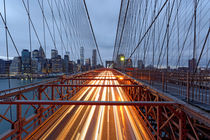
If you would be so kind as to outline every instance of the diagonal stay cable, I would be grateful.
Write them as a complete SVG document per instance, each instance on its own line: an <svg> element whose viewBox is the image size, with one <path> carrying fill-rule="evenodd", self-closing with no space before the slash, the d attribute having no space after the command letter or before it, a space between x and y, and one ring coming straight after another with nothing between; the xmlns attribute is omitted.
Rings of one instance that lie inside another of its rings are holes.
<svg viewBox="0 0 210 140"><path fill-rule="evenodd" d="M37 32L32 20L30 16L30 14L27 7L25 2L23 1L25 0L22 0L22 2L26 11L26 12L28 16L28 18L31 23L33 29L36 37L41 48L42 48L43 50L42 45Z"/></svg>
<svg viewBox="0 0 210 140"><path fill-rule="evenodd" d="M98 54L99 55L102 66L104 66L103 63L99 50L98 46L95 35L93 29L92 25L89 14L87 7L86 2L87 1L83 0L84 5L87 15L90 26L93 37L96 47Z"/></svg>
<svg viewBox="0 0 210 140"><path fill-rule="evenodd" d="M164 8L168 1L169 0L166 0L162 6L158 13L155 17L153 21L152 21L150 25L144 34L139 42L135 48L132 52L130 56L129 55L129 59L130 59L140 45L149 31L157 19Z"/></svg>
<svg viewBox="0 0 210 140"><path fill-rule="evenodd" d="M202 49L200 53L199 58L197 62L196 67L194 73L196 73L197 69L201 59L203 52L207 42L210 31L210 26L207 33L207 34L205 38L205 41L204 41Z"/></svg>
<svg viewBox="0 0 210 140"><path fill-rule="evenodd" d="M113 54L112 58L113 62L115 58L114 59L115 55L116 49L117 40L119 32L120 21L122 12L123 0L121 0L121 4L119 13L118 22L116 33L115 41Z"/></svg>
<svg viewBox="0 0 210 140"><path fill-rule="evenodd" d="M128 12L130 3L130 0L128 0L126 8L125 17L124 17L122 30L120 36L119 44L116 54L116 56L118 56L121 45L123 34L124 34L125 26L127 19Z"/></svg>
<svg viewBox="0 0 210 140"><path fill-rule="evenodd" d="M5 21L1 12L0 11L0 16L4 24L10 38L14 47L15 47L16 53L17 51L18 56L20 56L20 54L15 43L13 38L9 30Z"/></svg>
<svg viewBox="0 0 210 140"><path fill-rule="evenodd" d="M62 38L62 34L60 28L59 30L58 24L53 11L52 7L49 2L49 0L47 0L49 6L51 11L52 17L54 21L58 32L61 40L62 45L63 44L65 51L66 53L67 51L67 50L65 46L64 42ZM42 9L41 6L40 8ZM39 0L38 1L39 3Z"/></svg>

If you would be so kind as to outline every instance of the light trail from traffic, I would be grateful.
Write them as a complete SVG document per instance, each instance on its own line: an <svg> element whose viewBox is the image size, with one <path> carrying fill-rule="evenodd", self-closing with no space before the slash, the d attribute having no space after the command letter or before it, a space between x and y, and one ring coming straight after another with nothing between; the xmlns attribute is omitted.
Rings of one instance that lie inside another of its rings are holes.
<svg viewBox="0 0 210 140"><path fill-rule="evenodd" d="M108 106L100 105L102 106L90 105L86 106L82 105L78 106L74 105L70 106L64 105L51 117L47 121L41 128L36 130L29 138L40 139L55 139L59 140L64 139L123 139L152 139L147 129L141 119L137 111L134 106ZM127 95L121 87L84 87L70 100L81 101L131 101ZM102 84L107 85L119 85L119 82L116 80L93 80L88 83L98 85ZM104 71L99 74L96 79L112 79L117 79L111 71Z"/></svg>

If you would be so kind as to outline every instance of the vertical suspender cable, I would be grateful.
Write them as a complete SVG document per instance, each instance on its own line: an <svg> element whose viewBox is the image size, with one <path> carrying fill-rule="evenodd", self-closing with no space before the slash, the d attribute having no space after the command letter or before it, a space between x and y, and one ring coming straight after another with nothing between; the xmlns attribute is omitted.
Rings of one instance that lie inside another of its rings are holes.
<svg viewBox="0 0 210 140"><path fill-rule="evenodd" d="M9 52L8 47L8 39L7 26L7 20L6 15L7 17L6 12L6 1L5 0L3 1L4 3L4 12L5 26L5 33L6 45L5 43L6 47L6 50L7 54L6 52L7 56L7 61L9 61L9 54L8 50ZM9 63L8 63L8 72L7 70L8 77L8 81L9 89L11 87L10 82L10 74ZM7 65L7 64L5 65L6 67Z"/></svg>

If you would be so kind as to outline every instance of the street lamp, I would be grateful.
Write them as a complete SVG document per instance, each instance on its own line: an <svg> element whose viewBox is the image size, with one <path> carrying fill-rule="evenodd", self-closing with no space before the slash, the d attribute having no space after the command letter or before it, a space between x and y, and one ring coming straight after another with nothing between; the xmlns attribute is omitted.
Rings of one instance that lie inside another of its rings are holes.
<svg viewBox="0 0 210 140"><path fill-rule="evenodd" d="M125 61L125 57L123 56L121 56L120 59L120 61Z"/></svg>

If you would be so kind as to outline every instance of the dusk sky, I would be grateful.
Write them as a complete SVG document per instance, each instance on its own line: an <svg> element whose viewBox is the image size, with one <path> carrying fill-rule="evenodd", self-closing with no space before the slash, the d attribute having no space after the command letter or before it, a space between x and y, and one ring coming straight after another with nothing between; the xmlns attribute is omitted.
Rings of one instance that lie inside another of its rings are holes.
<svg viewBox="0 0 210 140"><path fill-rule="evenodd" d="M121 0L87 0L87 4L89 12L95 33L98 44L100 48L101 54L103 59L107 59L111 60L112 58L113 51L114 47L114 43L116 34L118 19L118 18L120 7Z"/></svg>
<svg viewBox="0 0 210 140"><path fill-rule="evenodd" d="M94 30L99 47L102 57L103 61L108 59L111 60L112 58L113 51L117 25L120 6L120 0L86 0L87 5ZM23 48L28 48L29 38L28 40L27 17L26 12L21 1L7 0L6 3L7 17L7 21L9 29L20 53ZM41 11L36 2L30 0L30 4L31 16L33 21L39 35L42 36L42 34L39 28L42 28L40 21L42 22ZM0 44L2 51L0 51L0 58L5 58L6 55L5 38L4 26L2 20L0 20ZM14 48L9 38L9 56L12 57L17 56L17 53ZM32 33L32 45L37 49L38 44L34 33ZM0 0L0 11L3 15L3 0ZM47 48L47 57L50 57L50 49ZM79 57L79 48L76 56ZM50 14L49 9L47 14L45 15ZM89 51L86 51L86 55ZM93 43L93 48L92 49L95 47ZM47 8L47 4L45 3L45 4ZM71 55L71 49L70 52Z"/></svg>
<svg viewBox="0 0 210 140"><path fill-rule="evenodd" d="M59 50L59 54L64 55L65 51L69 51L71 60L79 59L79 50L82 45L85 49L85 58L92 58L92 50L96 48L90 28L83 3L83 0L56 0L24 0L26 4L29 1L30 9L30 15L38 35L37 38L31 24L31 27L32 50L39 49L40 45L44 48L46 48L46 56L50 59L50 50L55 48ZM112 59L120 9L121 0L86 0L86 2L90 17L93 27L101 56L103 61ZM171 25L175 25L169 30L172 34L170 39L169 58L171 65L176 65L179 56L181 56L182 65L188 65L188 60L192 58L193 38L193 29L194 25L189 23L193 19L194 4L193 0L186 1L176 0L175 5L172 11ZM122 38L122 44L115 45L121 48L119 52L123 54L128 58L130 54L134 49L138 43L141 36L140 32L145 32L151 22L154 1L140 1L144 4L142 4L138 0L130 2L128 17L125 24L125 31ZM27 13L22 0L6 0L7 22L8 28L20 54L23 48L29 49L29 27ZM196 40L197 52L196 54L198 58L204 40L210 24L210 13L209 15L210 5L209 0L203 0L199 2L197 10L197 42ZM155 45L159 47L155 51L155 61L159 57L163 63L162 65L165 65L165 54L161 55L160 44L163 44L163 51L165 51L166 44L164 37L166 25L165 14L167 11L167 5L157 19L156 28L160 28L155 33L157 37ZM149 41L149 45L145 48L146 52L145 54L142 50L144 45L143 42L134 54L132 59L144 59L144 54L147 61L147 65L151 64L152 50L152 46L151 41ZM0 54L0 58L5 58L6 54L5 39L5 31L2 19L0 19L0 45L1 49ZM46 40L46 45L44 45L43 24L43 19L40 6L38 3L40 1L44 6L45 16L50 28L49 32L45 22ZM55 19L58 25L57 30L54 22L55 30L55 44L49 33L53 34L53 23L50 5L54 8ZM207 40L207 44L202 59L202 64L206 65L209 60L209 40ZM9 56L11 57L18 56L14 46L11 41L10 37L8 37L9 45ZM177 35L176 18L176 8L179 8L180 37L177 39ZM61 28L63 42L61 41L58 29L63 22L66 25ZM150 7L150 10L147 10L147 22L143 22L144 11L146 11L146 7ZM4 16L3 0L0 0L0 13ZM177 41L178 39L181 47L185 46L182 52L178 52ZM123 18L125 14L125 9L127 5L125 0L123 4ZM157 1L159 10L164 1ZM60 8L62 15L62 20L60 20L58 12ZM69 20L65 22L64 13L67 15ZM69 37L68 42L65 36L66 31ZM146 40L151 40L150 36L148 35L144 41ZM187 35L188 26L190 30L189 35ZM67 4L61 4L58 2L67 2ZM153 28L152 28L148 34L152 34ZM145 6L147 2L151 6ZM165 25L163 31L161 25ZM58 5L59 8L56 8L56 1ZM181 5L180 8L178 5L180 1ZM173 3L170 2L171 8ZM122 18L120 23L123 23ZM187 36L186 42L184 41Z"/></svg>

